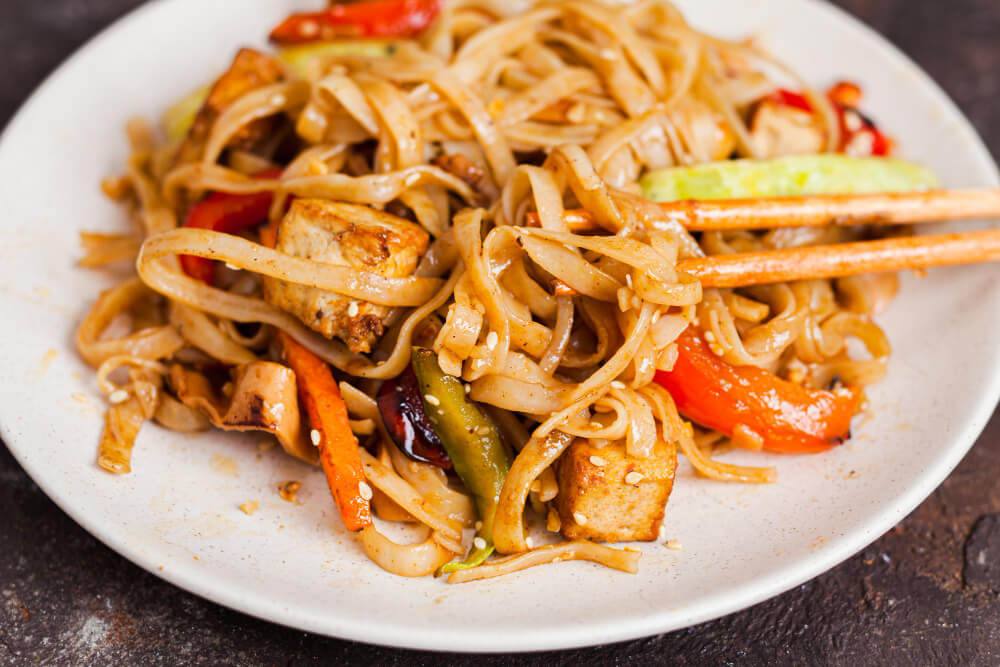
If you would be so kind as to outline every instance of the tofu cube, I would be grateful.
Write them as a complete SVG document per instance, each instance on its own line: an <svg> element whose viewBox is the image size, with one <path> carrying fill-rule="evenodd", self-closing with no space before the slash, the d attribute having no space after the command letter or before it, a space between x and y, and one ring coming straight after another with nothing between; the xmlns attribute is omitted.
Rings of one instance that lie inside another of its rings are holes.
<svg viewBox="0 0 1000 667"><path fill-rule="evenodd" d="M315 199L294 200L289 211L278 227L276 249L284 253L328 264L350 267L388 277L404 277L412 275L428 245L429 237L421 227L408 221L368 207ZM264 296L268 302L296 316L306 325L328 338L340 338L354 353L368 353L384 332L384 323L391 309L314 287L268 278L264 280Z"/></svg>
<svg viewBox="0 0 1000 667"><path fill-rule="evenodd" d="M677 462L676 447L658 442L652 456L644 459L631 458L626 455L624 441L597 448L582 438L572 443L555 464L559 490L555 502L561 522L561 534L568 539L588 539L603 542L652 541L657 539L666 504L672 489Z"/></svg>

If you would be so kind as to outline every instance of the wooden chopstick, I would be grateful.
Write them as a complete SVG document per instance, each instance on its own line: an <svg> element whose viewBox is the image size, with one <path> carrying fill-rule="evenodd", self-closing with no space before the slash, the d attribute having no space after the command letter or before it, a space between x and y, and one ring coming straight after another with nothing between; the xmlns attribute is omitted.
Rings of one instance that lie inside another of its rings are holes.
<svg viewBox="0 0 1000 667"><path fill-rule="evenodd" d="M681 201L660 203L665 218L648 220L655 229L675 220L690 231L699 231L860 224L890 225L1000 217L1000 188L972 189L850 195L822 195L794 197L703 201ZM603 231L584 209L564 211L564 221L571 232L592 232ZM537 213L527 213L527 226L539 226Z"/></svg>
<svg viewBox="0 0 1000 667"><path fill-rule="evenodd" d="M898 237L881 240L748 253L733 254L681 260L676 268L696 276L705 287L738 287L779 282L848 276L857 274L925 268L935 266L968 264L1000 260L1000 228L981 231L935 235Z"/></svg>

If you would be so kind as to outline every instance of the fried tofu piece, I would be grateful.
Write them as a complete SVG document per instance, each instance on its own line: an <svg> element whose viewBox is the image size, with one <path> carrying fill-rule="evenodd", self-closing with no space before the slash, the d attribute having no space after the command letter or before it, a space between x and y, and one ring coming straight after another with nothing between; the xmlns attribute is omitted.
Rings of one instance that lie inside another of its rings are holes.
<svg viewBox="0 0 1000 667"><path fill-rule="evenodd" d="M406 220L367 207L315 199L296 199L278 228L275 248L284 253L323 263L354 268L388 277L406 277L412 275L427 247L430 238L422 228ZM328 338L340 338L354 353L368 353L384 332L384 323L391 309L317 288L269 278L264 281L264 296L268 302L296 316L306 325Z"/></svg>
<svg viewBox="0 0 1000 667"><path fill-rule="evenodd" d="M198 161L201 157L215 121L227 107L244 95L258 88L277 83L283 79L284 75L281 65L270 56L249 48L243 48L237 54L231 66L214 84L204 104L198 113L188 134L178 150L176 160L178 164ZM229 145L250 149L259 141L270 134L273 128L274 118L263 118L255 121L240 130Z"/></svg>
<svg viewBox="0 0 1000 667"><path fill-rule="evenodd" d="M561 523L561 534L568 539L587 539L604 542L652 541L657 539L666 504L672 490L677 461L676 447L658 442L651 457L642 459L627 457L624 442L615 442L599 449L582 438L572 443L555 464L559 490L555 502Z"/></svg>
<svg viewBox="0 0 1000 667"><path fill-rule="evenodd" d="M750 136L754 147L762 157L769 158L800 154L811 154L821 152L825 146L825 139L823 131L810 113L787 105L778 104L771 101L763 101L758 106L752 118Z"/></svg>

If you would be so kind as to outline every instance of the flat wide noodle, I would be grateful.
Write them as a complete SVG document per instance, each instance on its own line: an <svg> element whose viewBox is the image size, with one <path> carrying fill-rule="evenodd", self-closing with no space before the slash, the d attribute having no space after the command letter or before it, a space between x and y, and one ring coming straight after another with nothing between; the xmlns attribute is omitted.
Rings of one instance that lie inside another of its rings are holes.
<svg viewBox="0 0 1000 667"><path fill-rule="evenodd" d="M585 560L633 574L638 573L638 563L642 553L637 550L627 549L617 549L587 541L573 541L526 550L514 555L496 559L478 567L454 572L448 578L448 583L463 583L500 576L543 564L575 560Z"/></svg>

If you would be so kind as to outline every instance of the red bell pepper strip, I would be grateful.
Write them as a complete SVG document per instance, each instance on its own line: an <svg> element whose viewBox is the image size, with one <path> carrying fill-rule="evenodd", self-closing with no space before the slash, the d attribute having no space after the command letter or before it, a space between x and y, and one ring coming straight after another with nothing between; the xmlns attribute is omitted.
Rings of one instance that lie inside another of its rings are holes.
<svg viewBox="0 0 1000 667"><path fill-rule="evenodd" d="M779 89L770 95L771 100L778 104L795 108L809 113L813 113L813 106L809 100L803 94L785 89Z"/></svg>
<svg viewBox="0 0 1000 667"><path fill-rule="evenodd" d="M270 38L274 42L282 45L307 43L349 37L408 37L418 34L427 28L442 10L442 0L368 0L347 4L334 4L327 9L319 12L293 14L271 32Z"/></svg>
<svg viewBox="0 0 1000 667"><path fill-rule="evenodd" d="M743 425L762 437L764 450L777 453L807 453L820 452L840 444L850 436L850 423L860 404L863 395L857 387L834 391L807 389L781 379L761 368L750 366L733 366L714 354L700 336L689 327L678 339L679 355L672 372L657 372L656 381L670 392L681 414L700 425L731 435L735 427Z"/></svg>
<svg viewBox="0 0 1000 667"><path fill-rule="evenodd" d="M261 193L245 194L212 193L191 208L182 226L190 228L207 229L225 233L234 234L266 221L273 201L273 195L270 191ZM192 255L180 255L181 267L187 275L210 284L214 283L216 261ZM271 169L256 174L254 178L265 179L280 177L281 169Z"/></svg>

